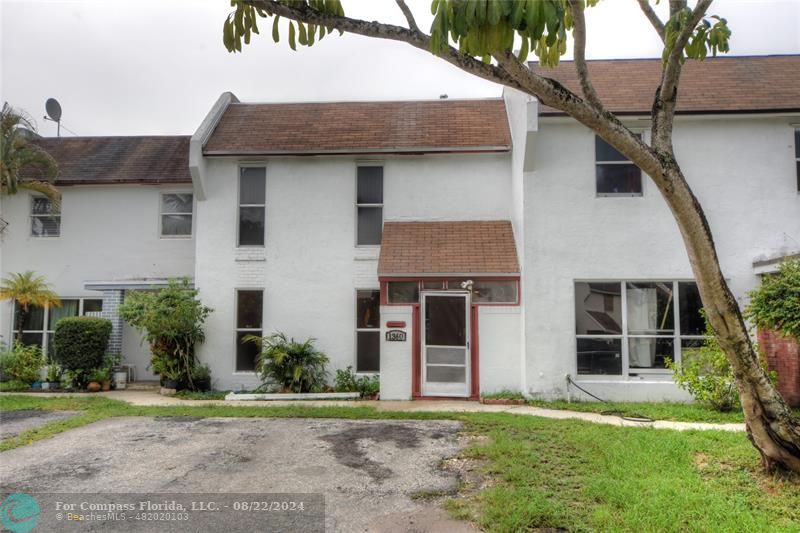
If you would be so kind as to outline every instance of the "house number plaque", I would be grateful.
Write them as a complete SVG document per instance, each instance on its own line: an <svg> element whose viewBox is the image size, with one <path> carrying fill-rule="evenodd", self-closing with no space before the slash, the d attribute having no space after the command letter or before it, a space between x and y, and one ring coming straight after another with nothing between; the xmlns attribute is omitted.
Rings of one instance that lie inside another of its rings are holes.
<svg viewBox="0 0 800 533"><path fill-rule="evenodd" d="M387 342L405 342L407 339L407 335L405 331L398 329L386 331L385 338Z"/></svg>

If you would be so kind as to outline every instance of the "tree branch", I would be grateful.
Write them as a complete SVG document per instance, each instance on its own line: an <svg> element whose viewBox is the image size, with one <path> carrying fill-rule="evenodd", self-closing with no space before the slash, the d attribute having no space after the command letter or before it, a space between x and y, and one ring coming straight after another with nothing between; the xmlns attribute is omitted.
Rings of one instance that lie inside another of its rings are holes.
<svg viewBox="0 0 800 533"><path fill-rule="evenodd" d="M602 103L591 82L585 57L586 35L586 29L584 13L584 5L582 0L568 0L570 12L572 16L573 24L574 54L574 62L578 75L582 92L589 104L599 110L603 109Z"/></svg>
<svg viewBox="0 0 800 533"><path fill-rule="evenodd" d="M408 23L411 30L418 33L421 33L413 15L411 11L404 0L396 0L397 5L403 13Z"/></svg>
<svg viewBox="0 0 800 533"><path fill-rule="evenodd" d="M671 152L672 144L671 137L674 115L677 103L677 89L682 69L684 49L696 27L705 15L713 0L699 0L695 8L689 16L685 25L677 36L664 65L661 82L657 90L652 113L652 120L653 146L661 150L667 150ZM681 1L677 0L670 6L673 10Z"/></svg>
<svg viewBox="0 0 800 533"><path fill-rule="evenodd" d="M653 27L656 31L663 42L665 39L665 27L663 21L658 16L652 6L650 5L649 0L637 0L642 11L648 19Z"/></svg>

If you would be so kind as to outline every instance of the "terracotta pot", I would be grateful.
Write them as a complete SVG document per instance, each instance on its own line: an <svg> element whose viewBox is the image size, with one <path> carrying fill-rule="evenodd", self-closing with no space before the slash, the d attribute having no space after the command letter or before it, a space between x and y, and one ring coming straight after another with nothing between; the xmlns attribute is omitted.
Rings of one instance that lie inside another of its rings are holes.
<svg viewBox="0 0 800 533"><path fill-rule="evenodd" d="M87 384L87 391L90 392L96 392L100 391L102 387L100 383L94 381Z"/></svg>
<svg viewBox="0 0 800 533"><path fill-rule="evenodd" d="M103 391L110 391L111 387L111 382L109 381L103 381L101 385L102 392Z"/></svg>

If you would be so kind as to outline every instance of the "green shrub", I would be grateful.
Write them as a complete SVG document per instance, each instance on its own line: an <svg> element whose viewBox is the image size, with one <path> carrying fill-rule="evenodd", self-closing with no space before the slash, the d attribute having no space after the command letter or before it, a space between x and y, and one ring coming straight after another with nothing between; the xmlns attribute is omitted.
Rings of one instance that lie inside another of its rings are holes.
<svg viewBox="0 0 800 533"><path fill-rule="evenodd" d="M151 369L163 378L179 382L180 388L193 388L193 373L196 365L195 346L205 340L203 325L212 309L203 305L198 298L198 291L190 287L188 280L184 279L180 282L171 279L168 286L157 291L143 291L131 292L119 309L122 318L132 326L145 334L151 348Z"/></svg>
<svg viewBox="0 0 800 533"><path fill-rule="evenodd" d="M26 391L30 389L30 384L20 381L14 380L10 380L12 381L0 382L0 392L19 392Z"/></svg>
<svg viewBox="0 0 800 533"><path fill-rule="evenodd" d="M76 386L81 387L87 382L88 374L96 369L104 367L106 360L106 352L112 327L111 322L107 319L82 316L84 317L69 317L63 318L56 323L54 335L54 344L55 350L53 358L63 369L69 372Z"/></svg>
<svg viewBox="0 0 800 533"><path fill-rule="evenodd" d="M314 347L314 339L309 338L304 342L300 343L286 337L283 333L276 333L267 337L248 336L244 338L245 342L252 342L260 346L261 352L256 361L256 368L263 382L272 381L288 390L299 393L320 391L324 388L326 379L328 374L325 368L329 360L325 354Z"/></svg>
<svg viewBox="0 0 800 533"><path fill-rule="evenodd" d="M693 350L684 348L682 364L678 365L667 359L667 367L674 371L673 378L677 385L691 394L694 399L700 403L722 412L729 411L739 407L739 396L733 372L729 362L724 352L719 346L717 339L710 325L706 320L706 339L701 347Z"/></svg>
<svg viewBox="0 0 800 533"><path fill-rule="evenodd" d="M194 391L203 392L210 391L211 387L211 371L208 365L196 365L192 372L192 390Z"/></svg>
<svg viewBox="0 0 800 533"><path fill-rule="evenodd" d="M359 376L354 373L352 366L348 366L344 371L340 369L336 371L335 382L335 392L358 392L363 396L373 396L379 393L380 387L380 381L379 376L375 375L369 376Z"/></svg>
<svg viewBox="0 0 800 533"><path fill-rule="evenodd" d="M774 330L784 335L800 339L800 258L782 262L776 273L763 276L761 285L749 294L750 302L745 311L745 316L759 327Z"/></svg>
<svg viewBox="0 0 800 533"><path fill-rule="evenodd" d="M25 383L27 388L35 381L40 380L40 370L44 364L44 360L40 347L35 345L23 345L22 343L16 342L11 350L0 353L0 369L4 377L10 378L11 381Z"/></svg>

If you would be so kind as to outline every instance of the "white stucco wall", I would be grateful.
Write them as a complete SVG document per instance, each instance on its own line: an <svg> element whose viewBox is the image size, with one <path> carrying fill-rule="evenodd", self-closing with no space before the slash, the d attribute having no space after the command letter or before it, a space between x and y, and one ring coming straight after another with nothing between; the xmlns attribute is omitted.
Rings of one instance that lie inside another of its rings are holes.
<svg viewBox="0 0 800 533"><path fill-rule="evenodd" d="M356 159L351 157L281 158L267 159L266 212L266 244L262 249L236 249L238 159L231 158L207 159L206 200L198 203L195 281L204 302L217 310L209 317L207 340L200 350L200 357L210 365L217 388L249 388L259 384L255 374L235 373L234 298L236 289L264 288L264 334L280 331L299 339L315 336L318 347L331 357L330 372L355 364L355 315L356 289L377 289L377 247L355 247L355 223ZM510 218L509 154L492 155L440 155L384 158L384 220L470 220Z"/></svg>
<svg viewBox="0 0 800 533"><path fill-rule="evenodd" d="M393 306L381 306L381 314L380 397L384 400L407 400L412 398L412 392L413 322L413 306ZM406 341L385 341L386 333L389 329L399 329L406 332ZM406 328L389 328L385 325L390 321L401 321L406 323Z"/></svg>
<svg viewBox="0 0 800 533"><path fill-rule="evenodd" d="M645 176L643 197L621 198L598 198L595 194L594 135L576 123L558 119L543 119L533 141L533 171L525 173L525 271L524 295L528 390L536 396L565 396L565 374L576 375L574 280L668 280L693 278L679 232L657 189ZM740 304L745 304L746 293L758 283L752 267L753 258L800 240L800 197L797 192L792 127L788 118L680 118L676 121L675 136L676 153L689 182L705 210L716 241L722 268ZM668 375L661 378L632 378L623 386L614 378L588 384L588 389L613 400L635 400L686 399L686 395L672 384Z"/></svg>
<svg viewBox="0 0 800 533"><path fill-rule="evenodd" d="M480 389L481 394L497 392L504 390L521 391L523 386L523 376L519 371L523 357L521 342L523 338L520 334L522 318L521 307L517 306L478 306Z"/></svg>
<svg viewBox="0 0 800 533"><path fill-rule="evenodd" d="M194 239L161 239L159 235L159 192L190 191L192 186L172 187L105 185L62 187L61 233L59 237L38 238L30 236L31 195L25 191L1 200L3 217L9 224L1 236L2 258L0 265L3 278L10 273L32 270L46 278L62 298L81 297L102 298L102 293L84 289L84 282L91 280L114 280L147 277L171 277L192 276L194 269ZM137 337L134 342L126 342L123 357L146 362L147 347L140 346ZM0 322L4 339L8 339L12 329L11 302L1 302Z"/></svg>

